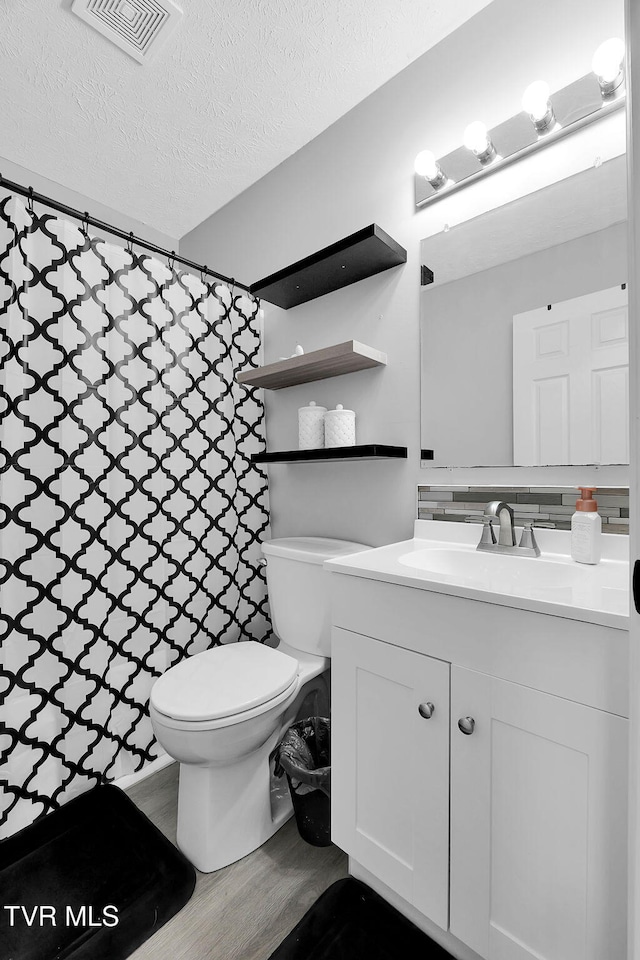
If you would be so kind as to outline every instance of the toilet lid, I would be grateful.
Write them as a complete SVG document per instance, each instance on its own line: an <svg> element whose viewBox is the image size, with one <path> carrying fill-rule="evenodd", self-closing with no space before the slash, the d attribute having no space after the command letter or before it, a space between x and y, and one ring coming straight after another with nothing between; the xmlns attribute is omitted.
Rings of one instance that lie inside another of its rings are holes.
<svg viewBox="0 0 640 960"><path fill-rule="evenodd" d="M255 641L229 643L210 649L188 658L172 667L156 681L151 691L151 703L160 713L177 719L197 721L227 717L247 711L271 700L294 684L298 670L298 660Z"/></svg>

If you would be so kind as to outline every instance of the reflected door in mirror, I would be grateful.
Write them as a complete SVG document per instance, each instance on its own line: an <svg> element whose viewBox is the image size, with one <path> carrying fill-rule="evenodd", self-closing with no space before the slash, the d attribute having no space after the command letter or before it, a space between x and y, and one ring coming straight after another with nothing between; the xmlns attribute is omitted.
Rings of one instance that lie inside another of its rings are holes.
<svg viewBox="0 0 640 960"><path fill-rule="evenodd" d="M618 286L516 315L513 319L513 403L514 463L526 465L542 465L576 463L627 463L629 458L628 385L628 318L626 289Z"/></svg>

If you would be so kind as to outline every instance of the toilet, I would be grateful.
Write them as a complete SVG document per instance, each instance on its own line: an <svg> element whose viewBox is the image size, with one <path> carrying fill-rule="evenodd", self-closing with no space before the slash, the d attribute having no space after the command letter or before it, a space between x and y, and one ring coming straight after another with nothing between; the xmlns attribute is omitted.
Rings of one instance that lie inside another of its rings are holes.
<svg viewBox="0 0 640 960"><path fill-rule="evenodd" d="M330 653L330 615L326 576L321 565L326 559L370 549L361 543L314 537L273 539L262 544L273 628L280 642L276 649L251 640L221 645L183 660L165 672L152 687L149 710L155 737L168 754L180 762L177 837L178 846L201 872L210 872L231 864L259 847L280 828L292 812L285 779L274 778L272 752L288 726L299 717L328 711L327 673Z"/></svg>

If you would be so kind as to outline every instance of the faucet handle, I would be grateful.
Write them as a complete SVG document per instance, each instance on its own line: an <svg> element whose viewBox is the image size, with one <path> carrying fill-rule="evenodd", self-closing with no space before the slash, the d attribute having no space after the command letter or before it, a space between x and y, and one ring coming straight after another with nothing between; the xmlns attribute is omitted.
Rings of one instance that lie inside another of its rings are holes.
<svg viewBox="0 0 640 960"><path fill-rule="evenodd" d="M496 519L492 516L484 516L482 519L483 527L480 544L492 545L496 545L496 538L493 526L493 520Z"/></svg>
<svg viewBox="0 0 640 960"><path fill-rule="evenodd" d="M519 549L525 549L532 552L533 555L538 556L540 555L540 550L537 544L533 528L534 521L524 521L522 533L519 545Z"/></svg>

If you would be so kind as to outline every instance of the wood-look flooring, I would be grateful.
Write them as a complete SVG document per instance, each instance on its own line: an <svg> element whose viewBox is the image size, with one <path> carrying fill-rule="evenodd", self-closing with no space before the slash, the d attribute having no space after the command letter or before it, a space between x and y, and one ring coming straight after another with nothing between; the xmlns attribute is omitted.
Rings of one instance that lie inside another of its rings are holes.
<svg viewBox="0 0 640 960"><path fill-rule="evenodd" d="M312 847L299 838L293 817L262 847L237 863L211 874L198 874L195 891L189 903L170 921L131 955L130 960L265 960L326 888L336 880L347 875L347 857L336 847ZM129 796L166 836L175 844L176 827L178 768L177 762L128 789Z"/></svg>

